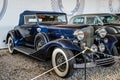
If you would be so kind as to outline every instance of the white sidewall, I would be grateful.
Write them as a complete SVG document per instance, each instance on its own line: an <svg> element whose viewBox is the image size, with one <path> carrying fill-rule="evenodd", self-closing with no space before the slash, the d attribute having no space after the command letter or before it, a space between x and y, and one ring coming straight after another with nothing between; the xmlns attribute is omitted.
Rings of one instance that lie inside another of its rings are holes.
<svg viewBox="0 0 120 80"><path fill-rule="evenodd" d="M57 48L53 51L52 58L52 63L53 67L57 66L56 65L56 61L55 60L57 53L59 53L59 52L63 54L65 58L66 61L68 60L65 53L62 49L58 48ZM66 65L66 70L63 72L59 71L58 68L54 68L54 69L56 73L60 76L64 76L68 73L69 67L69 63L68 62L66 63L67 67Z"/></svg>
<svg viewBox="0 0 120 80"><path fill-rule="evenodd" d="M13 53L13 50L10 49L10 42L9 44L10 40L13 41L12 37L9 37L8 40L8 49L10 53Z"/></svg>

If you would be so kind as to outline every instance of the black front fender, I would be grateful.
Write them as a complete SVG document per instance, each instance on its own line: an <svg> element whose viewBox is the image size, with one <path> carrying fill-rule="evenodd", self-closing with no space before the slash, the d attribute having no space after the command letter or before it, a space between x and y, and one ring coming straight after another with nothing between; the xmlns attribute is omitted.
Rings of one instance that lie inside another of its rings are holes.
<svg viewBox="0 0 120 80"><path fill-rule="evenodd" d="M76 45L71 41L66 39L57 39L59 40L55 40L56 45L58 45L60 47L72 50L81 51L82 49Z"/></svg>
<svg viewBox="0 0 120 80"><path fill-rule="evenodd" d="M50 41L44 45L34 54L32 55L40 56L41 54L45 56L46 58L50 58L53 51L56 47L67 49L74 51L81 52L82 50L82 49L74 44L69 40L65 39L59 39L51 41Z"/></svg>

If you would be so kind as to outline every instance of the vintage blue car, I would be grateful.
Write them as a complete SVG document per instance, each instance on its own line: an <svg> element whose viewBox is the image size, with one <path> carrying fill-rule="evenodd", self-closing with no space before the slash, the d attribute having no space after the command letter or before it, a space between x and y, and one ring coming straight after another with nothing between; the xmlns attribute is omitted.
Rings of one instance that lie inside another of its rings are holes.
<svg viewBox="0 0 120 80"><path fill-rule="evenodd" d="M40 60L51 60L53 68L54 67L55 67L54 70L58 76L63 77L67 77L73 74L74 68L83 68L84 66L85 61L87 62L86 65L87 67L91 67L103 65L104 66L113 65L115 62L114 58L110 55L104 54L106 47L105 49L105 45L99 42L101 44L94 44L94 31L93 27L86 25L68 25L67 22L67 17L65 13L55 12L32 11L24 11L24 12L20 14L19 25L15 26L13 30L11 30L8 32L6 40L6 44L8 44L8 49L11 54L16 53L14 52L19 51ZM105 29L100 29L99 31L98 29L98 34L104 36L106 35L105 31L102 31ZM87 48L85 47L89 47L89 49L84 52L83 51ZM107 42L107 40L107 39L104 40ZM106 45L109 44L107 43L106 43Z"/></svg>

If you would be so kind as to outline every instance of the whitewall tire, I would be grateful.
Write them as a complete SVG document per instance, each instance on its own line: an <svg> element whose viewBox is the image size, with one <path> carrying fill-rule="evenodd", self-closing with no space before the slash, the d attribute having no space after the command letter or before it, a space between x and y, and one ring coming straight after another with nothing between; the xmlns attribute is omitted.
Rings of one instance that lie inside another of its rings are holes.
<svg viewBox="0 0 120 80"><path fill-rule="evenodd" d="M73 68L73 64L75 63L75 59L73 59L69 61L67 61L69 59L74 56L73 55L72 51L68 50L69 49L55 48L52 55L52 64L54 68L55 66L54 70L58 76L63 77L68 77L72 75L74 71ZM58 65L64 62L65 62L66 60L66 63L59 66ZM57 66L59 67L56 67Z"/></svg>
<svg viewBox="0 0 120 80"><path fill-rule="evenodd" d="M12 37L10 36L9 35L8 42L8 49L11 54L15 53L14 52L14 41Z"/></svg>

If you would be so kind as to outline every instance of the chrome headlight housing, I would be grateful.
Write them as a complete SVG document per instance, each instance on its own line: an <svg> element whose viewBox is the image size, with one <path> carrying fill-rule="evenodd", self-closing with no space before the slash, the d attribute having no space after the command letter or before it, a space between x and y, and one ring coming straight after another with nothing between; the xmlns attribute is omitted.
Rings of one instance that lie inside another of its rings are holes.
<svg viewBox="0 0 120 80"><path fill-rule="evenodd" d="M105 45L102 43L101 42L98 46L100 51L103 52L105 51Z"/></svg>
<svg viewBox="0 0 120 80"><path fill-rule="evenodd" d="M97 52L98 50L98 48L94 43L91 47L91 51L93 52Z"/></svg>
<svg viewBox="0 0 120 80"><path fill-rule="evenodd" d="M104 28L103 28L98 31L98 32L101 38L104 38L106 36L107 32Z"/></svg>
<svg viewBox="0 0 120 80"><path fill-rule="evenodd" d="M80 30L77 30L72 34L77 37L78 40L83 40L84 38L84 32Z"/></svg>

